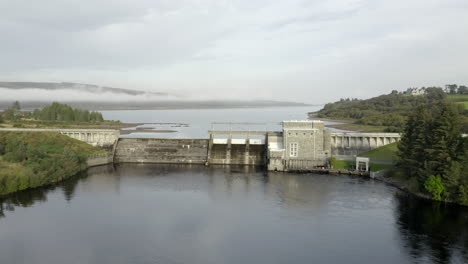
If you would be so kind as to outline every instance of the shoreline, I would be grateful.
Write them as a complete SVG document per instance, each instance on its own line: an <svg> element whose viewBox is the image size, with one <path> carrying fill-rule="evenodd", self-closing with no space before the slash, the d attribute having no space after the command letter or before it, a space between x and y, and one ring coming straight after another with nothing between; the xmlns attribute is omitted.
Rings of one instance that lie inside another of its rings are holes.
<svg viewBox="0 0 468 264"><path fill-rule="evenodd" d="M97 154L92 158L88 157L85 164L80 169L77 173L61 179L62 180L47 183L39 186L34 187L3 194L0 194L0 198L2 198L22 192L37 189L49 187L71 179L71 178L76 177L88 170L89 168L101 166L107 166L113 164L113 159L112 155L109 155L109 153L104 154L106 155L101 154Z"/></svg>
<svg viewBox="0 0 468 264"><path fill-rule="evenodd" d="M308 119L311 120L315 120L313 119L324 121L335 122L339 124L333 124L327 125L324 127L335 129L352 132L374 133L375 132L386 132L383 130L387 127L381 126L377 126L358 124L354 123L358 120L354 119L342 119L322 118L316 117L316 112L309 112L308 115Z"/></svg>
<svg viewBox="0 0 468 264"><path fill-rule="evenodd" d="M370 179L374 179L390 185L405 193L413 196L419 199L421 199L442 204L447 204L464 207L464 208L468 208L468 205L464 205L456 202L455 201L445 200L441 201L433 199L431 196L420 192L414 192L409 189L405 184L405 182L403 182L396 180L391 177L385 177L385 175L388 171L389 170L384 170L379 173L384 175L378 175Z"/></svg>

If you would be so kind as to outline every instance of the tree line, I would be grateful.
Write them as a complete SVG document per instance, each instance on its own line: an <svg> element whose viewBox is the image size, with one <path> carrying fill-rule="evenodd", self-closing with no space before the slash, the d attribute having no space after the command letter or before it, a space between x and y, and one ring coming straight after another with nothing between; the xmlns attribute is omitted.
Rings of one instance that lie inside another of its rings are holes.
<svg viewBox="0 0 468 264"><path fill-rule="evenodd" d="M11 121L17 121L23 119L31 119L47 121L54 121L77 122L98 122L105 121L101 113L94 111L90 111L82 109L74 108L68 105L55 102L47 106L42 109L37 109L32 112L22 112L20 103L17 100L13 105L4 111L0 116L0 123L4 120Z"/></svg>
<svg viewBox="0 0 468 264"><path fill-rule="evenodd" d="M102 121L104 120L101 113L97 112L74 108L65 104L55 102L50 105L45 107L41 110L37 109L33 111L32 116L34 119L39 120L65 121L78 121L85 122Z"/></svg>
<svg viewBox="0 0 468 264"><path fill-rule="evenodd" d="M468 137L462 138L462 126L461 117L457 105L441 100L429 103L417 105L410 113L407 121L404 127L401 140L398 144L398 159L397 167L406 176L408 180L416 182L420 192L430 193L434 199L439 200L453 201L464 205L468 205Z"/></svg>
<svg viewBox="0 0 468 264"><path fill-rule="evenodd" d="M419 96L410 96L402 94L396 91L392 91L392 93L364 100L354 99L342 99L338 102L326 104L323 109L317 112L316 116L320 118L347 119L353 119L355 124L359 124L375 126L385 126L385 132L401 132L408 118L408 114L412 111L415 105L425 104L429 104L435 100L446 100L447 94L440 88L432 87L426 89L426 94ZM462 130L466 133L468 132L468 110L465 110L463 104L457 104L456 108L461 115L461 119L463 126Z"/></svg>
<svg viewBox="0 0 468 264"><path fill-rule="evenodd" d="M468 87L464 85L462 85L458 86L457 84L452 84L444 86L446 87L445 92L449 94L454 94L467 95L468 93Z"/></svg>

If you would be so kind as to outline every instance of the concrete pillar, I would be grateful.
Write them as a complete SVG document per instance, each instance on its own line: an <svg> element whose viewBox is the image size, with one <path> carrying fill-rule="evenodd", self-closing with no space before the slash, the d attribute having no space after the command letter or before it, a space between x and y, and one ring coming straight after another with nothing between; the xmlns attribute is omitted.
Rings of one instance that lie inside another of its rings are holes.
<svg viewBox="0 0 468 264"><path fill-rule="evenodd" d="M249 164L250 158L250 152L249 154L250 148L250 136L247 136L247 137L245 141L245 146L244 161L245 164Z"/></svg>
<svg viewBox="0 0 468 264"><path fill-rule="evenodd" d="M209 165L211 161L211 157L212 149L213 145L214 137L211 133L210 136L208 144L208 148L207 157L205 165Z"/></svg>
<svg viewBox="0 0 468 264"><path fill-rule="evenodd" d="M226 164L230 164L231 162L231 153L232 139L232 135L229 135L227 141L226 158Z"/></svg>

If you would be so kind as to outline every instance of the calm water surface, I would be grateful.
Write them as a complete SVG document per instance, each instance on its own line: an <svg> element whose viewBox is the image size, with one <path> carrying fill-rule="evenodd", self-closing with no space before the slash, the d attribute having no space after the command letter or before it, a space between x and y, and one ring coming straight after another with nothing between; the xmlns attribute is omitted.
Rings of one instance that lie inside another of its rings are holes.
<svg viewBox="0 0 468 264"><path fill-rule="evenodd" d="M301 174L265 173L258 169L246 167L219 167L123 164L118 166L107 166L92 168L86 173L55 186L22 192L0 200L0 264L15 263L57 264L70 263L201 263L419 263L468 263L468 211L462 208L442 205L412 198L381 182L344 176Z"/></svg>
<svg viewBox="0 0 468 264"><path fill-rule="evenodd" d="M147 127L159 130L172 130L177 131L174 133L134 133L122 137L133 137L184 138L208 138L208 130L213 129L224 130L222 129L261 131L279 131L282 129L279 123L285 120L306 120L308 117L307 113L319 110L322 107L316 106L310 106L306 107L287 107L265 108L229 109L192 109L170 110L131 110L101 111L105 119L112 120L119 120L126 123L147 123L139 127ZM260 125L212 125L213 122L240 122L267 123ZM325 122L330 124L337 122Z"/></svg>

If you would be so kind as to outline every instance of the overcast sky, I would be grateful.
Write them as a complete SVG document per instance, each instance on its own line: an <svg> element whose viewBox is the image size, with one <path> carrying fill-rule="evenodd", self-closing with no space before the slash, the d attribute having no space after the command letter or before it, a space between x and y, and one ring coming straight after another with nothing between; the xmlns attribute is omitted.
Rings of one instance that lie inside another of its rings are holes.
<svg viewBox="0 0 468 264"><path fill-rule="evenodd" d="M196 99L218 98L231 99L262 99L289 100L316 103L347 97L363 98L415 86L442 85L449 83L468 84L468 0L462 0L243 0L46 0L36 1L14 0L0 0L0 81L27 81L78 82L125 88L168 92Z"/></svg>

